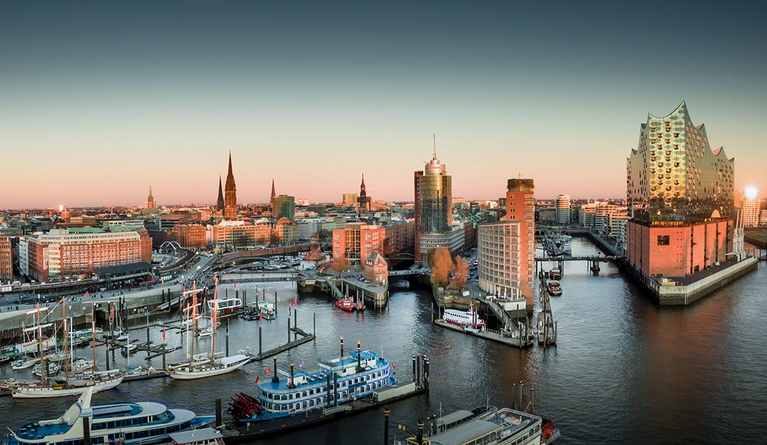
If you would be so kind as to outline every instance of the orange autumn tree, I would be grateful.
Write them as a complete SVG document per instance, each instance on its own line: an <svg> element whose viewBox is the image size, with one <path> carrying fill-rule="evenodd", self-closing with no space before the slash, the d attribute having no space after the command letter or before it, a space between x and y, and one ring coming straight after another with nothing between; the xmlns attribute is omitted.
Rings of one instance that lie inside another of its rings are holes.
<svg viewBox="0 0 767 445"><path fill-rule="evenodd" d="M454 272L453 277L451 281L452 285L459 291L463 291L465 287L470 274L468 261L464 258L458 255L455 260Z"/></svg>
<svg viewBox="0 0 767 445"><path fill-rule="evenodd" d="M349 261L344 254L334 259L331 265L332 270L339 272L340 272L349 268Z"/></svg>
<svg viewBox="0 0 767 445"><path fill-rule="evenodd" d="M431 280L434 285L440 287L445 287L449 282L450 273L454 270L454 265L449 250L443 247L444 248L438 248L434 250L431 256Z"/></svg>

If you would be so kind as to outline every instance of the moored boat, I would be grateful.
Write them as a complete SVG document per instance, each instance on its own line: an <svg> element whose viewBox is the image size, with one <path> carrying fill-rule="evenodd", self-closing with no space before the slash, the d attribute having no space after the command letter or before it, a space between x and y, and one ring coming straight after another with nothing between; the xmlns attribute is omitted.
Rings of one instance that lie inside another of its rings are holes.
<svg viewBox="0 0 767 445"><path fill-rule="evenodd" d="M230 411L239 422L248 423L280 418L347 403L368 396L381 389L396 384L398 380L394 377L391 363L371 351L362 351L358 342L357 350L346 357L342 356L318 362L319 370L312 372L295 372L293 364L283 379L277 377L276 358L273 377L270 381L257 383L257 396L252 396L242 393L237 393L231 402Z"/></svg>
<svg viewBox="0 0 767 445"><path fill-rule="evenodd" d="M470 305L469 310L465 311L454 309L447 309L445 310L442 318L445 322L466 328L473 329L484 329L485 325L485 321L481 319L475 310L473 305Z"/></svg>
<svg viewBox="0 0 767 445"><path fill-rule="evenodd" d="M264 319L271 320L275 320L275 311L274 304L263 301L259 301L257 304L258 310L260 314Z"/></svg>
<svg viewBox="0 0 767 445"><path fill-rule="evenodd" d="M13 398L17 399L34 398L49 398L69 396L82 394L90 388L95 392L111 389L119 385L122 381L124 377L121 371L117 370L84 373L63 379L61 378L49 379L44 382L36 381L17 381L10 388Z"/></svg>
<svg viewBox="0 0 767 445"><path fill-rule="evenodd" d="M549 273L549 278L553 280L560 280L562 276L561 273L560 269L556 268L553 268Z"/></svg>
<svg viewBox="0 0 767 445"><path fill-rule="evenodd" d="M30 422L11 432L9 445L35 444L44 443L58 445L84 443L84 426L86 418L90 426L90 438L92 443L150 444L167 442L170 434L189 430L208 425L216 419L212 416L197 416L194 412L183 409L168 409L165 405L154 402L122 402L106 404L91 405L91 400L94 389L88 388L72 406L58 419L36 421Z"/></svg>
<svg viewBox="0 0 767 445"><path fill-rule="evenodd" d="M228 298L224 299L219 299L209 300L207 303L209 311L212 314L214 310L217 310L217 318L219 319L237 315L242 306L242 300L238 298Z"/></svg>
<svg viewBox="0 0 767 445"><path fill-rule="evenodd" d="M338 308L343 310L346 311L353 311L355 308L355 304L353 300L349 298L344 299L336 300L335 304Z"/></svg>
<svg viewBox="0 0 767 445"><path fill-rule="evenodd" d="M552 280L547 282L547 290L550 296L561 296L562 294L562 289L560 284L559 281Z"/></svg>

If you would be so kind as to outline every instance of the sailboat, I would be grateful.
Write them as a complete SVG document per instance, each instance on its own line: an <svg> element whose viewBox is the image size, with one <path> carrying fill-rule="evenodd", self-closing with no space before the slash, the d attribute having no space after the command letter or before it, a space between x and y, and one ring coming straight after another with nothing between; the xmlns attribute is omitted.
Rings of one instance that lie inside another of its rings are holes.
<svg viewBox="0 0 767 445"><path fill-rule="evenodd" d="M234 371L245 365L250 359L249 355L241 354L219 358L215 357L215 339L216 329L212 329L211 350L209 357L195 357L194 352L194 338L196 337L197 321L198 320L197 309L200 305L197 301L197 294L195 285L192 295L192 304L184 311L191 312L190 319L193 331L190 341L191 345L191 351L188 362L168 369L170 375L173 379L180 380L192 380L226 374ZM215 286L211 326L215 327L217 322L218 305L217 290L218 278L214 277Z"/></svg>
<svg viewBox="0 0 767 445"><path fill-rule="evenodd" d="M14 398L48 398L82 394L91 387L95 392L114 388L122 382L124 375L118 370L98 372L95 365L95 337L96 333L93 301L91 307L93 354L93 367L91 371L74 374L70 379L69 366L64 366L65 374L64 379L58 378L49 379L46 373L46 366L41 367L41 381L16 381L9 388ZM36 310L28 312L37 314L37 325L40 355L42 356L42 329L52 324L41 325L40 315L41 309L38 303ZM67 338L66 300L62 299L62 311L64 326L64 338ZM69 348L64 348L65 354L65 363L69 361L68 356Z"/></svg>

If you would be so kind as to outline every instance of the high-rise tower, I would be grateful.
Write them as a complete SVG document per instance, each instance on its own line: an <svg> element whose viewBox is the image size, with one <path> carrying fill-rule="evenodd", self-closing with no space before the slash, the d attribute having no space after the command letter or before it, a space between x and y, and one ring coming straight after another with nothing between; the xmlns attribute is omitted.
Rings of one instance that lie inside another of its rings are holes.
<svg viewBox="0 0 767 445"><path fill-rule="evenodd" d="M220 175L219 180L219 186L217 202L216 209L218 211L223 212L225 207L225 202L223 192L222 179Z"/></svg>
<svg viewBox="0 0 767 445"><path fill-rule="evenodd" d="M225 197L224 218L231 220L237 218L237 209L236 186L232 168L231 151L229 155L228 172L225 187Z"/></svg>
<svg viewBox="0 0 767 445"><path fill-rule="evenodd" d="M420 261L424 261L430 250L439 247L449 247L452 252L463 247L463 238L453 234L452 221L452 185L451 176L446 174L445 165L440 163L436 155L436 143L435 145L433 159L426 164L423 171L414 171L415 231L416 256Z"/></svg>

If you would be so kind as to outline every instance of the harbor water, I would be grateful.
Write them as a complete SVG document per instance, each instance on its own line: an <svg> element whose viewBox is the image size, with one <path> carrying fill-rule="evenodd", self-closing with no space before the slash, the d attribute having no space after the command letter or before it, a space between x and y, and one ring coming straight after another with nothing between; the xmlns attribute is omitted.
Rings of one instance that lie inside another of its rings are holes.
<svg viewBox="0 0 767 445"><path fill-rule="evenodd" d="M758 270L690 306L660 308L643 296L640 288L625 279L612 264L603 264L600 276L592 276L582 261L565 264L562 297L552 297L552 310L558 325L558 347L521 350L431 325L431 296L428 289L410 289L406 282L392 282L390 305L382 310L351 314L337 309L325 294L302 295L297 300L298 326L312 333L315 313L317 339L278 356L278 369L289 370L291 361L298 370L314 370L318 359L339 355L339 337L344 336L346 354L356 349L356 342L394 362L399 380L410 381L412 355L425 353L431 361L431 390L429 396L417 396L391 405L390 440L405 434L395 427L399 422L412 431L418 418L486 404L509 406L511 401L513 384L523 382L527 400L534 391L537 413L554 421L563 435L557 444L724 444L763 443L767 434L767 337L764 322L767 318L767 269L763 264ZM122 383L117 391L94 395L94 404L140 397L196 408L201 415L214 408L216 398L223 399L224 407L235 392L255 393L255 381L272 377L264 372L273 365L271 359L246 365L244 370L222 377L185 382L160 379ZM383 413L373 410L345 419L257 442L265 444L297 443L380 444L383 439ZM16 428L26 421L55 418L63 413L74 399L18 400L0 397L0 427ZM277 320L263 322L263 350L270 349L288 341L288 312L296 286L286 283L268 287L267 300L273 302L275 289L279 294ZM230 320L230 353L245 349L258 354L258 321ZM597 254L597 249L586 239L576 238L572 241L573 255ZM167 343L182 346L168 361L181 360L185 352L182 335L168 331ZM248 302L263 291L250 284L237 286L248 291ZM0 378L26 376L2 365ZM142 351L131 357L131 366L148 364ZM224 350L226 329L218 330L217 350ZM196 352L210 349L209 338L197 341ZM156 327L151 333L153 342L162 342L161 333ZM117 352L113 355L117 366L125 366L125 359ZM97 350L97 358L104 369L105 351ZM146 334L141 330L130 333L143 342ZM91 349L78 349L78 356L90 357ZM154 358L150 364L160 369L161 358Z"/></svg>

